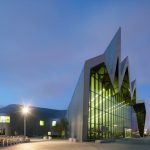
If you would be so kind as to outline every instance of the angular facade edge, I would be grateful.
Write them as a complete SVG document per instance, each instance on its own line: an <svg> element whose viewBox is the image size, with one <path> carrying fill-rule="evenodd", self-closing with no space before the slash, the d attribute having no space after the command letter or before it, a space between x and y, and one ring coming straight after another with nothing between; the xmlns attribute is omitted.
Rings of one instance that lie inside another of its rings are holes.
<svg viewBox="0 0 150 150"><path fill-rule="evenodd" d="M90 72L92 68L100 64L104 63L106 66L112 85L114 84L115 75L117 64L119 65L118 69L119 79L118 86L120 91L122 85L126 70L128 70L129 80L129 84L130 88L131 100L136 89L136 80L132 81L132 86L131 83L130 77L129 62L128 57L126 57L121 63L121 28L119 28L119 29L112 40L104 53L104 54L98 56L87 60L86 61L84 65L84 67L82 71L82 81L83 95L77 100L74 99L74 95L77 94L76 91L79 87L79 82L77 85L72 99L70 104L68 108L68 112L69 114L69 110L73 107L76 109L74 110L81 112L82 123L83 124L79 126L82 127L82 134L79 136L83 136L81 137L78 136L80 135L73 136L70 137L76 138L80 141L85 141L87 140L88 120L88 106L90 83ZM82 106L79 111L79 108L75 106L73 106L73 105L72 101L77 103L80 104ZM78 118L78 116L72 114L73 115L69 115L75 117L73 118ZM111 55L109 52L110 50L112 54L113 53L115 54ZM69 117L69 120L73 119ZM109 60L112 60L110 63ZM72 124L71 127L72 128L73 128Z"/></svg>
<svg viewBox="0 0 150 150"><path fill-rule="evenodd" d="M67 115L68 120L69 124L69 131L70 137L78 139L79 141L83 141L82 137L83 123L83 107L84 91L84 71L83 69L81 73L75 89L70 103L68 108Z"/></svg>

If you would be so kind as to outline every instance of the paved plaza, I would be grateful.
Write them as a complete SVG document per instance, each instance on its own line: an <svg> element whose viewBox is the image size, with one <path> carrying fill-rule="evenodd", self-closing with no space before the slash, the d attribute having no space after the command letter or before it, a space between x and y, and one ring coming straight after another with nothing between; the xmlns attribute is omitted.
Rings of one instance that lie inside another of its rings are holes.
<svg viewBox="0 0 150 150"><path fill-rule="evenodd" d="M63 140L59 140L45 141L35 140L28 143L20 144L7 147L3 148L1 146L1 149L6 150L150 150L150 142L148 139L145 143L141 142L141 143L137 141L132 143L130 142L132 141L121 142L123 141L112 143L107 143L103 144L97 143L87 143L71 142Z"/></svg>

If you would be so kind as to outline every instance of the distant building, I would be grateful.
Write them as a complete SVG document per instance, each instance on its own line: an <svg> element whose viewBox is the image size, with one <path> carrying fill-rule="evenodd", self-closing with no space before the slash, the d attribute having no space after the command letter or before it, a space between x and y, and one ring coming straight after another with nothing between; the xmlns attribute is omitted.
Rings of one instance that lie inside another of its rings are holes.
<svg viewBox="0 0 150 150"><path fill-rule="evenodd" d="M98 56L90 59L85 62L83 69L80 76L70 103L68 110L68 115L70 135L73 138L75 138L80 141L90 141L98 139L118 138L125 137L131 137L133 130L139 130L140 136L143 136L144 131L145 119L146 112L144 103L136 103L137 100L136 95L136 82L135 80L131 82L130 78L130 74L128 56L121 62L121 30L120 28L103 54Z"/></svg>
<svg viewBox="0 0 150 150"><path fill-rule="evenodd" d="M26 118L28 120L26 121L27 127L27 136L42 136L51 135L56 136L56 134L53 130L52 127L56 125L56 124L60 119L65 118L66 114L66 110L58 110L50 109L35 107L30 107L30 112ZM9 105L9 106L1 108L0 111L0 135L23 135L24 133L24 117L21 111L21 105Z"/></svg>

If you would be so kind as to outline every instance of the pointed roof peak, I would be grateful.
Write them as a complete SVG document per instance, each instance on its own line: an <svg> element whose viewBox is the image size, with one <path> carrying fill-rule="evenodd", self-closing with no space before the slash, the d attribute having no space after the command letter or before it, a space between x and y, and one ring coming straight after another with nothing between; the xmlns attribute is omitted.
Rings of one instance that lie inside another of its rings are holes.
<svg viewBox="0 0 150 150"><path fill-rule="evenodd" d="M125 68L125 66L128 61L128 56L126 57L122 60L120 66L121 64L121 75L122 73Z"/></svg>
<svg viewBox="0 0 150 150"><path fill-rule="evenodd" d="M120 35L121 31L121 27L119 27L117 31L117 33L119 33Z"/></svg>
<svg viewBox="0 0 150 150"><path fill-rule="evenodd" d="M121 28L120 26L114 36L114 38L117 38L120 42L121 40Z"/></svg>
<svg viewBox="0 0 150 150"><path fill-rule="evenodd" d="M108 70L109 68L109 73L112 74L114 73L114 69L117 59L120 58L121 48L121 28L119 28L114 36L111 41L104 53L107 65Z"/></svg>
<svg viewBox="0 0 150 150"><path fill-rule="evenodd" d="M122 61L121 63L128 60L128 56L126 56Z"/></svg>
<svg viewBox="0 0 150 150"><path fill-rule="evenodd" d="M136 80L135 78L132 82L132 83L136 82Z"/></svg>
<svg viewBox="0 0 150 150"><path fill-rule="evenodd" d="M118 40L121 44L121 27L119 27L117 31L114 35L111 42L115 40Z"/></svg>
<svg viewBox="0 0 150 150"><path fill-rule="evenodd" d="M131 82L131 83L132 89L136 83L136 79L132 81Z"/></svg>
<svg viewBox="0 0 150 150"><path fill-rule="evenodd" d="M119 48L120 51L121 47L121 27L119 27L119 28L113 37L111 41L106 49L104 53L108 53L106 52L110 51L109 48L113 49L114 48L116 51L117 49L116 48ZM113 45L114 47L112 47ZM118 46L119 46L120 47L118 47Z"/></svg>

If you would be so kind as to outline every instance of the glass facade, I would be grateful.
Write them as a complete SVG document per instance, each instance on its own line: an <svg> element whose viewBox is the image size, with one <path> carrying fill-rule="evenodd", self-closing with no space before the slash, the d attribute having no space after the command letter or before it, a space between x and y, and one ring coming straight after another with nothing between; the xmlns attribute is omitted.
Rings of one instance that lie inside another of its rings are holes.
<svg viewBox="0 0 150 150"><path fill-rule="evenodd" d="M132 117L132 113L133 109L131 105L131 97L130 93L129 84L128 70L126 71L121 88L122 89L118 90L118 66L117 64L116 71L114 85L111 83L105 64L101 64L101 65L95 67L91 70L90 77L90 89L89 93L88 114L88 140L104 139L111 138L116 138L125 137L126 131L129 131L131 128Z"/></svg>

